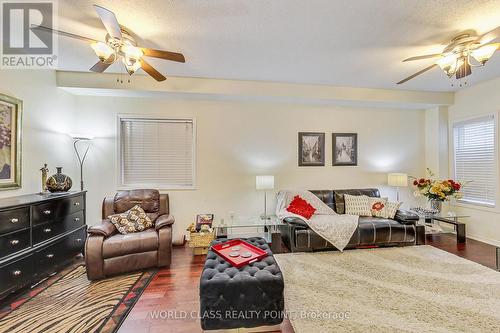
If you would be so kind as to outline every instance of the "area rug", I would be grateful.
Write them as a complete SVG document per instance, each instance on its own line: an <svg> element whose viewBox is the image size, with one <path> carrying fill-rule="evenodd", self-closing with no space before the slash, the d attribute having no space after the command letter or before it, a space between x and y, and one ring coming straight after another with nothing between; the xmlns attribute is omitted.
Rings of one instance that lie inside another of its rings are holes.
<svg viewBox="0 0 500 333"><path fill-rule="evenodd" d="M92 282L87 279L84 265L80 265L46 285L44 289L34 292L29 292L22 296L16 301L3 308L0 313L0 332L21 333L29 332L33 333L44 332L96 332L107 333L116 332L128 313L156 273L156 270L132 273Z"/></svg>
<svg viewBox="0 0 500 333"><path fill-rule="evenodd" d="M298 253L280 254L274 255L284 276L286 313L296 333L309 332L500 332L500 273L483 266L430 246L407 247L349 250L344 252Z"/></svg>

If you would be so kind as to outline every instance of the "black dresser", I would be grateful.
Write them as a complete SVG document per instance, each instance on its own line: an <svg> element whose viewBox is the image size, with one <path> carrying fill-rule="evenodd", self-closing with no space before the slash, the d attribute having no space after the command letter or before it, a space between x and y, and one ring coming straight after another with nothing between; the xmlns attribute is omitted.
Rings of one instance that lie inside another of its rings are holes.
<svg viewBox="0 0 500 333"><path fill-rule="evenodd" d="M86 235L85 208L86 191L72 192L54 195L46 195L34 194L0 199L0 299L19 288L36 283L56 271L71 260L77 254L82 253Z"/></svg>

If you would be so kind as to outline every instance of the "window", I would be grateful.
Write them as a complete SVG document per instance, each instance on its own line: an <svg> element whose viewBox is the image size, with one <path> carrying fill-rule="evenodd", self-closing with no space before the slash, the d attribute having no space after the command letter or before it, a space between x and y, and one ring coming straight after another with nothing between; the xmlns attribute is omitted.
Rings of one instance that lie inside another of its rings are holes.
<svg viewBox="0 0 500 333"><path fill-rule="evenodd" d="M471 181L463 189L463 198L459 201L475 204L491 206L495 206L496 186L496 160L495 156L496 152L495 141L495 116L488 116L467 121L455 123L453 127L454 145L454 168L455 176L459 181L466 182Z"/></svg>
<svg viewBox="0 0 500 333"><path fill-rule="evenodd" d="M169 119L126 117L119 117L119 138L121 185L133 187L152 187L161 189L194 188L195 179L195 124L193 119Z"/></svg>

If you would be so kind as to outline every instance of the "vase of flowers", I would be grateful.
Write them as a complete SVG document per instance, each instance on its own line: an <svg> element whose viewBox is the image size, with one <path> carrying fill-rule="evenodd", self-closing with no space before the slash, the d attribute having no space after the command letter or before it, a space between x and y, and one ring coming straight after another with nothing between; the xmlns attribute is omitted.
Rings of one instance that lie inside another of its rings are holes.
<svg viewBox="0 0 500 333"><path fill-rule="evenodd" d="M463 184L452 179L446 179L444 180L436 179L434 173L429 169L427 169L428 176L425 178L419 178L411 177L414 179L413 184L416 187L415 196L423 196L428 199L432 210L438 213L441 212L443 202L451 199L452 198L458 199L462 198L462 193L459 192L463 186Z"/></svg>

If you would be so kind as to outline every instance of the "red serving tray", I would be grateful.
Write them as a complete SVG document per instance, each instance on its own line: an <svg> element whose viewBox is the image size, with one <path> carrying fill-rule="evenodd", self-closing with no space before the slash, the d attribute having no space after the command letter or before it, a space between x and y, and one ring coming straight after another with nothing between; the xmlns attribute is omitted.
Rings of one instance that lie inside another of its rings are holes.
<svg viewBox="0 0 500 333"><path fill-rule="evenodd" d="M237 268L240 268L246 265L260 260L268 256L267 252L251 244L240 239L234 239L226 242L214 245L211 248L214 252L220 256L233 266ZM230 257L229 254L235 246L240 246L240 253L244 251L248 251L252 253L252 256L248 258L244 258L240 256L236 257Z"/></svg>

